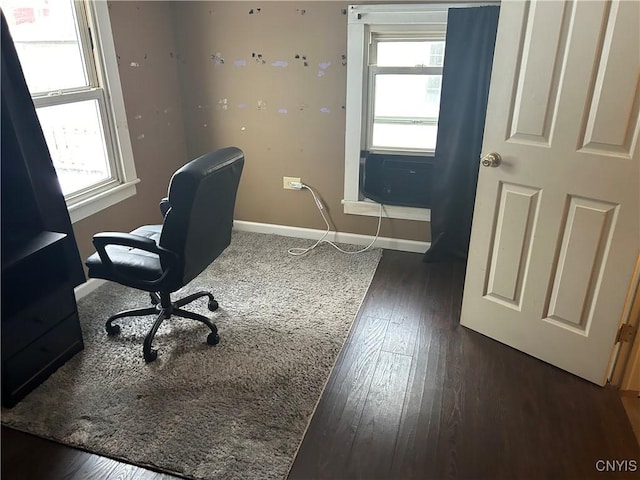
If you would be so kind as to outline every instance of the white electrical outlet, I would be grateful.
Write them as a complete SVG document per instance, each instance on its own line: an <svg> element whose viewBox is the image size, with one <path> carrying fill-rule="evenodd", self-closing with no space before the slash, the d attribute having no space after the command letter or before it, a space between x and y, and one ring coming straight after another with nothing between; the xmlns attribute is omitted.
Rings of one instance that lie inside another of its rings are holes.
<svg viewBox="0 0 640 480"><path fill-rule="evenodd" d="M286 189L296 190L300 190L300 186L294 186L291 184L301 184L301 178L295 177L285 177L287 176L283 177L283 188Z"/></svg>

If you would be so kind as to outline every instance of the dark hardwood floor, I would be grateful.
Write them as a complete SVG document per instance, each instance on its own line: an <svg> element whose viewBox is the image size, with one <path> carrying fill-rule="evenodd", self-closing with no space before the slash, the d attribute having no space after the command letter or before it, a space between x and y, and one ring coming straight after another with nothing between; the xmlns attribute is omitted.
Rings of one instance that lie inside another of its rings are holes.
<svg viewBox="0 0 640 480"><path fill-rule="evenodd" d="M639 478L640 451L617 391L595 386L458 325L464 273L463 264L422 264L420 255L386 251L347 341L316 410L290 472L289 479L426 479L430 478L533 479ZM2 479L165 479L174 478L73 449L2 427ZM617 464L635 472L598 472L599 461L628 461Z"/></svg>
<svg viewBox="0 0 640 480"><path fill-rule="evenodd" d="M640 467L640 451L617 391L596 386L458 325L464 275L464 264L421 264L419 255L386 251L356 322L319 403L289 475L289 480L316 478L402 479L455 478L492 479L590 478L617 477L637 478ZM628 460L629 473L600 473L595 466L598 460Z"/></svg>

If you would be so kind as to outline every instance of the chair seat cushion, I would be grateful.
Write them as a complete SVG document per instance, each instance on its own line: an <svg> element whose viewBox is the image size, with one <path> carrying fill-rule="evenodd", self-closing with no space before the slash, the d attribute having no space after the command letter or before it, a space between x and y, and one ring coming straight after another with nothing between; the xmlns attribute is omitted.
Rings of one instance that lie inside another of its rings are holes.
<svg viewBox="0 0 640 480"><path fill-rule="evenodd" d="M123 278L112 278L111 270L104 267L102 261L97 252L90 256L85 263L89 269L89 277L116 281L132 287L137 288L136 279L149 281L159 278L162 274L162 267L158 255L136 248L122 246L110 245L105 248L114 266ZM131 234L149 238L158 243L160 236L162 225L146 225L133 230Z"/></svg>

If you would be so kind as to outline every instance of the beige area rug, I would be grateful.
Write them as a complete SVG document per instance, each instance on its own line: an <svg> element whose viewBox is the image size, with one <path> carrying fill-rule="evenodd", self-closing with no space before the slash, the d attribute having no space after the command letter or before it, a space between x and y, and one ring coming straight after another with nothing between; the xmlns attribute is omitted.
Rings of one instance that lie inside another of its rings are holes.
<svg viewBox="0 0 640 480"><path fill-rule="evenodd" d="M197 479L276 479L285 477L315 405L377 267L381 250L346 256L325 245L302 257L289 257L287 248L308 246L311 241L236 231L231 246L204 272L174 298L202 289L212 290L221 307L214 313L207 311L205 298L192 303L189 308L212 318L220 330L221 343L213 347L206 344L207 326L183 319L166 320L153 342L159 353L157 361L146 365L142 357L142 343L153 317L125 319L119 336L108 337L103 329L107 316L118 311L148 304L146 293L108 283L78 303L86 347L12 410L2 410L2 423L11 427L109 457L171 473Z"/></svg>

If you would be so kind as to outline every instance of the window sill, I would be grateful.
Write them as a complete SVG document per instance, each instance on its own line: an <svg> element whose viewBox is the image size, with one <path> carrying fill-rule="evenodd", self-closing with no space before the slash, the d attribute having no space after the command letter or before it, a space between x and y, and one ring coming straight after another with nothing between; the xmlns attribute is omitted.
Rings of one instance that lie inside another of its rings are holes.
<svg viewBox="0 0 640 480"><path fill-rule="evenodd" d="M383 217L388 218L401 219L426 222L430 222L430 209L424 208L411 207L388 205L383 205ZM345 214L351 214L378 217L380 212L380 204L372 201L358 201L342 200Z"/></svg>
<svg viewBox="0 0 640 480"><path fill-rule="evenodd" d="M140 181L138 178L129 182L122 184L76 203L68 206L69 214L73 224L96 213L120 202L136 194L136 186Z"/></svg>

